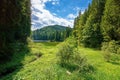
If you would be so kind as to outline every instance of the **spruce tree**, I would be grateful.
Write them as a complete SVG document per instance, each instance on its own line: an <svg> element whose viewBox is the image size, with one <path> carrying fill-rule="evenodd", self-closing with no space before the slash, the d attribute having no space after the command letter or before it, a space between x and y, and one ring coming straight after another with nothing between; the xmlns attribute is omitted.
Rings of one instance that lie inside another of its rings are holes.
<svg viewBox="0 0 120 80"><path fill-rule="evenodd" d="M112 40L119 41L120 41L120 0L107 0L106 3L105 7L104 16L102 17L102 21L101 26L104 37L104 41L108 41L107 42Z"/></svg>
<svg viewBox="0 0 120 80"><path fill-rule="evenodd" d="M100 47L100 46L102 42L102 35L100 27L101 19L102 15L103 17L103 13L105 2L105 0L93 0L91 6L89 16L85 25L82 35L82 41L84 45L88 47L92 47L97 48L95 47Z"/></svg>

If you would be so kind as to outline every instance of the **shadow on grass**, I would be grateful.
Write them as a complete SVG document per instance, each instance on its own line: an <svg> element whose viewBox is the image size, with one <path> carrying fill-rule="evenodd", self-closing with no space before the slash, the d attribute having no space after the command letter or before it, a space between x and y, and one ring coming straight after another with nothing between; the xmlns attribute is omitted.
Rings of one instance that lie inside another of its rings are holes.
<svg viewBox="0 0 120 80"><path fill-rule="evenodd" d="M29 54L30 53L30 49L27 45L23 45L23 44L19 46L19 50L18 50L12 55L10 59L6 59L6 60L1 62L0 65L0 80L13 80L12 77L13 75L17 74L18 71L23 67L23 63L22 62L24 59L25 55Z"/></svg>
<svg viewBox="0 0 120 80"><path fill-rule="evenodd" d="M39 42L46 46L55 46L59 44L61 42Z"/></svg>
<svg viewBox="0 0 120 80"><path fill-rule="evenodd" d="M61 63L57 64L64 68L70 71L71 72L75 71L77 67L74 65L72 65L64 63L59 64Z"/></svg>
<svg viewBox="0 0 120 80"><path fill-rule="evenodd" d="M110 61L107 63L110 63L114 65L120 65L120 60L119 62L117 61Z"/></svg>
<svg viewBox="0 0 120 80"><path fill-rule="evenodd" d="M95 80L95 77L93 76L95 73L97 69L91 65L84 66L80 68L78 68L78 66L67 64L57 64L59 65L63 68L64 68L71 72L71 73L76 72L77 72L76 76L77 74L79 78L80 77L85 80Z"/></svg>

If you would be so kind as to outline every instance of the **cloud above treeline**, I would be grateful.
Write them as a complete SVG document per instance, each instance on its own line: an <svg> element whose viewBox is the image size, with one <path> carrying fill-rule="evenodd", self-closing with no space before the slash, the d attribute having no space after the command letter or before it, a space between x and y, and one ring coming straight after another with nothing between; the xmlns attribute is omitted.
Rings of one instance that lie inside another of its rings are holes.
<svg viewBox="0 0 120 80"><path fill-rule="evenodd" d="M63 17L58 17L55 13L51 13L50 11L45 9L45 3L49 1L52 2L53 5L58 5L59 3L59 1L57 0L31 0L31 5L32 3L31 7L32 15L31 13L32 19L32 30L33 30L49 25L54 25L58 24L59 25L68 26L68 25L72 27L73 26L74 18L77 17L73 14L70 14L66 17L70 19L61 18Z"/></svg>

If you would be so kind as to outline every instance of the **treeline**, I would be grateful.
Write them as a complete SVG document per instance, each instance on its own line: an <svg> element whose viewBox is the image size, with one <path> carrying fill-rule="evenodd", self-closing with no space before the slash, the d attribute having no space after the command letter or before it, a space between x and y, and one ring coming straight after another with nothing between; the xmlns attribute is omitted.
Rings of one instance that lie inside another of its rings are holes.
<svg viewBox="0 0 120 80"><path fill-rule="evenodd" d="M99 48L104 46L106 50L111 51L107 48L111 48L111 46L115 48L114 50L116 50L115 53L120 52L117 50L120 50L120 0L92 0L92 3L89 5L88 9L85 10L84 14L79 13L79 16L75 19L74 23L74 27L73 34L78 41L78 44L81 44L85 46L86 47ZM108 47L105 47L105 46L106 46Z"/></svg>
<svg viewBox="0 0 120 80"><path fill-rule="evenodd" d="M27 43L26 38L27 40L27 38L30 34L31 19L30 18L30 0L19 0L21 1L17 0L13 1L13 0L6 1L4 0L0 0L0 61L2 61L2 59L6 59L8 58L17 50L16 47L23 47L21 46Z"/></svg>
<svg viewBox="0 0 120 80"><path fill-rule="evenodd" d="M63 41L68 37L71 35L72 29L69 27L67 27L56 25L52 26L48 26L41 29L36 30L32 32L32 36L33 40L44 40L57 41Z"/></svg>

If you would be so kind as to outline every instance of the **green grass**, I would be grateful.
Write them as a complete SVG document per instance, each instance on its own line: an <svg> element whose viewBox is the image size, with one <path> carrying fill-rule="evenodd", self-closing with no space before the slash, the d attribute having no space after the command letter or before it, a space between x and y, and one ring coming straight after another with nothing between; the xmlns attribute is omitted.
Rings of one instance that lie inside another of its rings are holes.
<svg viewBox="0 0 120 80"><path fill-rule="evenodd" d="M103 56L102 52L97 50L86 48L79 47L79 50L82 55L86 56L87 60L88 58L88 63L90 63L95 69L94 73L88 74L78 74L77 72L73 71L70 75L65 72L68 71L68 70L62 67L58 64L57 63L58 58L57 60L56 54L58 50L60 42L44 42L42 43L31 43L27 46L29 46L31 50L29 53L25 54L26 53L22 54L15 55L18 57L13 58L13 60L6 64L2 65L0 65L1 71L3 66L6 68L6 67L10 68L9 67L17 64L19 66L17 67L15 66L16 69L10 73L0 78L0 80L120 80L120 72L119 74L120 69L120 65L109 63L105 61ZM43 55L39 57L35 55L41 54Z"/></svg>
<svg viewBox="0 0 120 80"><path fill-rule="evenodd" d="M119 74L120 70L120 65L110 63L106 62L103 56L103 53L100 51L92 49L86 48L81 48L80 46L79 50L85 55L86 55L86 56L88 59L89 63L93 65L96 69L95 73L91 75L94 76L95 79L98 80L120 80L120 72Z"/></svg>

